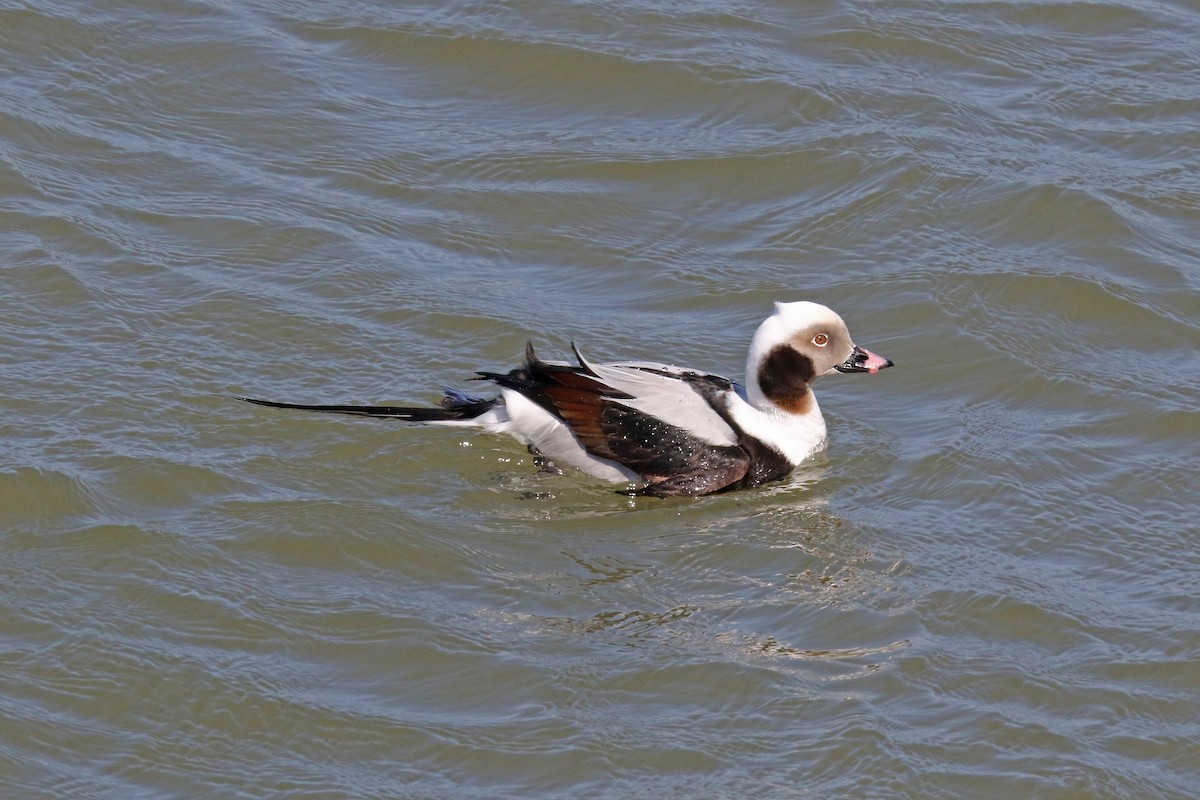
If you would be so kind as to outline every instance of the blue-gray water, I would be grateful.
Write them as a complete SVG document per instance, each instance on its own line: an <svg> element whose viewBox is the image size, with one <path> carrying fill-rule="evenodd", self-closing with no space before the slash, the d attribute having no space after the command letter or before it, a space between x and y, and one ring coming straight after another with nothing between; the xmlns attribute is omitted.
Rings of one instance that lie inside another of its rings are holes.
<svg viewBox="0 0 1200 800"><path fill-rule="evenodd" d="M1194 798L1200 772L1200 10L1185 2L783 2L416 2L281 0L246 2L0 2L0 798ZM458 432L254 408L228 399L233 393L304 402L429 401L479 368L509 367L532 336L547 356L563 356L573 339L594 359L660 359L739 376L749 336L775 299L823 301L843 314L858 342L898 362L880 375L825 377L816 387L833 436L829 450L785 485L697 500L631 501L581 477L540 475L514 442Z"/></svg>

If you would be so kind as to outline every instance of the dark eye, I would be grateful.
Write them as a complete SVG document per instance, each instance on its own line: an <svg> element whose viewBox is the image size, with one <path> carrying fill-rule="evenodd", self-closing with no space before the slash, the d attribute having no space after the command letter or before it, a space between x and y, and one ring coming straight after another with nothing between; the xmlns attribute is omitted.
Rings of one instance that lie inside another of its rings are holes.
<svg viewBox="0 0 1200 800"><path fill-rule="evenodd" d="M812 342L815 345L819 347L823 347L827 345L829 341L829 336L824 333L818 333L813 337Z"/></svg>

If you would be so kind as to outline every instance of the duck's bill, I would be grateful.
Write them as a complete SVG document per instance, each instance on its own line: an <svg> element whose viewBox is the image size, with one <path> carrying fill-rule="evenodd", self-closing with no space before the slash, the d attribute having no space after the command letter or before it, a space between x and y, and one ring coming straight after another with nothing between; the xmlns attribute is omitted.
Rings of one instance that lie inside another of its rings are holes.
<svg viewBox="0 0 1200 800"><path fill-rule="evenodd" d="M859 373L864 372L873 374L884 368L894 366L893 361L863 348L855 346L853 352L847 360L834 368L839 372L848 373Z"/></svg>

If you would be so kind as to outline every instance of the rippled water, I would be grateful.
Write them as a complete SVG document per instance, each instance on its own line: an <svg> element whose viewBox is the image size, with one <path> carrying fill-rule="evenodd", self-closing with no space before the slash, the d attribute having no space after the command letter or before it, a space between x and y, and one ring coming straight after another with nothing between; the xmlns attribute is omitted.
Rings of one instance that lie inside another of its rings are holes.
<svg viewBox="0 0 1200 800"><path fill-rule="evenodd" d="M400 798L492 797L1191 798L1200 782L1200 425L1200 10L1169 2L489 2L0 2L0 378L0 797ZM483 436L254 408L227 399L238 393L306 402L425 401L479 369L510 366L530 336L555 356L574 338L595 359L654 358L739 375L749 335L775 300L814 299L840 310L860 343L897 360L885 374L822 379L817 389L833 435L829 451L781 486L696 500L627 500L581 477L539 474L516 444Z"/></svg>

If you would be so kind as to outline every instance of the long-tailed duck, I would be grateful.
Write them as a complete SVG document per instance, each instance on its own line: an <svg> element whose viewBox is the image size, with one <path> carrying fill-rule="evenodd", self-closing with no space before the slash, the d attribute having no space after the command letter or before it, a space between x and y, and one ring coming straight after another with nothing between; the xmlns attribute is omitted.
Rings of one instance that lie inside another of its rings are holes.
<svg viewBox="0 0 1200 800"><path fill-rule="evenodd" d="M652 496L700 495L755 486L780 479L825 445L826 425L809 384L815 377L833 372L874 374L894 362L855 345L842 318L824 305L803 301L775 304L775 311L758 327L749 347L745 387L723 377L664 364L639 362L591 363L572 345L578 364L540 360L529 343L523 365L506 373L478 372L475 380L488 379L500 386L499 397L484 398L447 389L439 407L312 405L239 398L262 406L391 418L437 425L474 427L514 436L534 454L576 467L593 476L616 483L645 484L627 493Z"/></svg>

